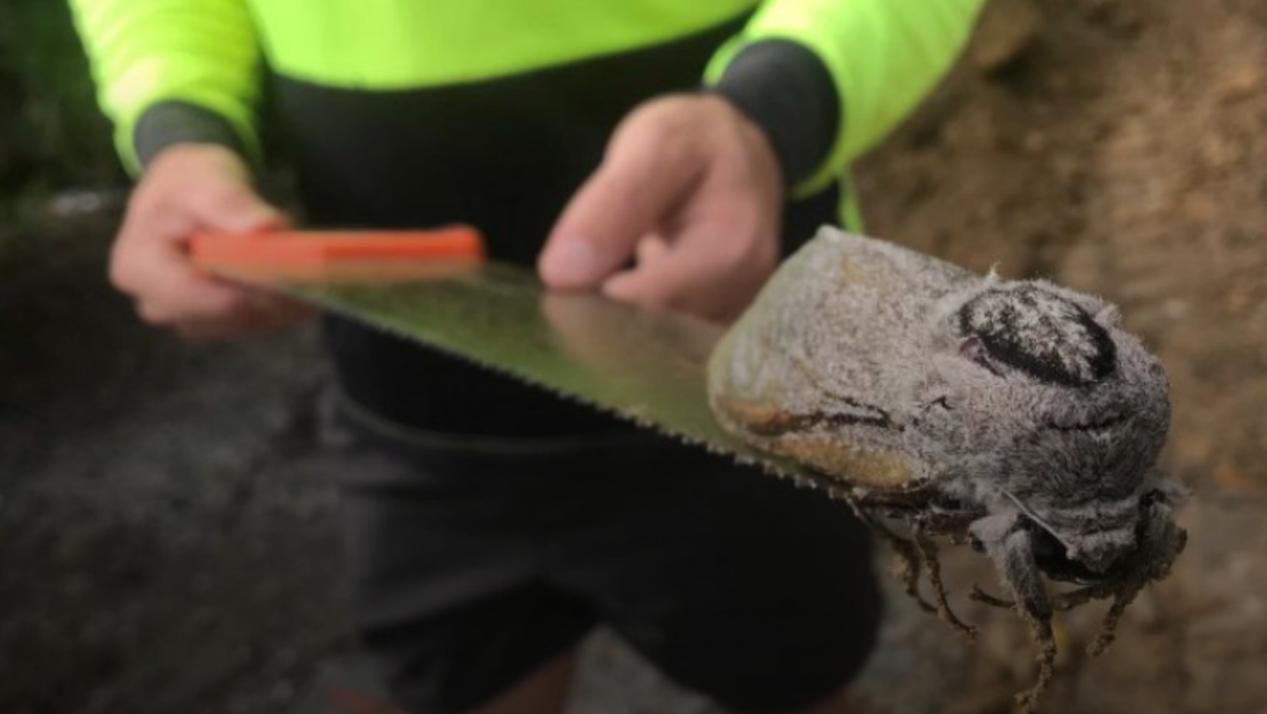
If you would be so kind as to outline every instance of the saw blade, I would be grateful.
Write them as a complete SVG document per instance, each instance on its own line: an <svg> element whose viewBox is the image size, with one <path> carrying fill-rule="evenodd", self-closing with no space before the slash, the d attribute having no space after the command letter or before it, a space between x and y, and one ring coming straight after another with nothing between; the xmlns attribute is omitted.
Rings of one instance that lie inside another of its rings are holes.
<svg viewBox="0 0 1267 714"><path fill-rule="evenodd" d="M705 374L708 357L725 328L685 314L644 309L591 293L547 291L531 270L491 261L479 264L426 265L419 275L368 278L342 276L333 280L295 280L220 267L212 268L217 275L279 292L325 310L513 376L527 382L689 442L794 480L801 485L832 487L793 462L752 449L720 426L708 406Z"/></svg>

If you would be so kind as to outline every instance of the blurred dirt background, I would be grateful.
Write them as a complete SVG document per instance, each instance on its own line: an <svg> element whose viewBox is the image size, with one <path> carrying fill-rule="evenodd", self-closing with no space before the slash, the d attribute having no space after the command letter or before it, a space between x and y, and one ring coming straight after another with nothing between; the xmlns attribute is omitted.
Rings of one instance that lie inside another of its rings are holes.
<svg viewBox="0 0 1267 714"><path fill-rule="evenodd" d="M325 373L313 333L305 331L242 345L190 346L141 327L102 277L109 236L125 196L102 122L88 106L89 85L59 2L8 0L0 10L0 712L10 714L219 712L309 714L372 712L376 686L342 620L330 499L312 413ZM1192 539L1172 578L1146 592L1129 612L1114 648L1095 662L1081 654L1103 608L1090 608L1060 623L1061 666L1045 710L1055 712L1267 712L1267 397L1267 4L1260 0L995 0L963 63L917 116L857 169L871 232L985 271L994 265L1006 276L1043 275L1119 302L1129 324L1162 356L1173 382L1176 420L1164 463L1192 485L1195 497L1182 515ZM970 647L894 593L882 642L857 687L859 712L1008 713L1011 694L1032 678L1031 651L1010 613L984 611L961 596L972 582L994 583L988 568L961 553L948 564L957 607L984 627L980 643ZM588 642L573 713L713 712L710 704L667 683L607 633Z"/></svg>

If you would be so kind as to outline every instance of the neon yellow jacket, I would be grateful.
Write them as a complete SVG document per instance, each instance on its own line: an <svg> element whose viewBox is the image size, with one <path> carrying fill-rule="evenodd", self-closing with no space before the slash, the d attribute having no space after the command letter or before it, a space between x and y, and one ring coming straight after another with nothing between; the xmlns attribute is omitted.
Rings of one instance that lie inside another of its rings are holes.
<svg viewBox="0 0 1267 714"><path fill-rule="evenodd" d="M302 0L70 0L93 64L104 107L117 126L118 148L133 171L176 142L215 142L260 157L256 104L268 82L268 129L294 166L304 222L321 227L403 228L458 221L480 226L496 259L531 266L560 209L600 160L611 130L634 104L667 92L700 90L701 78L764 130L793 195L781 213L781 247L790 251L825 221L861 228L844 167L888 132L951 65L983 0ZM577 435L607 428L586 409L525 394L526 387L494 380L489 375L350 320L329 317L326 338L342 393L382 419L439 433Z"/></svg>
<svg viewBox="0 0 1267 714"><path fill-rule="evenodd" d="M836 89L839 121L831 147L799 185L800 194L815 192L843 173L844 167L888 133L947 70L967 37L983 0L708 0L633 0L605 2L574 0L71 0L75 18L91 59L103 107L116 126L118 147L128 167L138 169L133 132L146 109L159 102L176 100L207 108L230 123L249 152L259 150L252 109L259 95L258 66L263 57L276 72L336 88L395 89L482 80L655 44L755 11L740 34L718 50L705 76L716 83L743 48L770 38L789 40L811 51L828 70Z"/></svg>

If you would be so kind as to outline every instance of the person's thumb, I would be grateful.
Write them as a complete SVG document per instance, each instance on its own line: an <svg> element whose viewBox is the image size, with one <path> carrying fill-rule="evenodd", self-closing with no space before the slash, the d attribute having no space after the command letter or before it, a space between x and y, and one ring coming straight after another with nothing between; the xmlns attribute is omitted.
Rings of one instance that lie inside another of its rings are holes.
<svg viewBox="0 0 1267 714"><path fill-rule="evenodd" d="M554 227L539 258L538 269L545 284L557 288L595 288L630 260L640 239L652 231L680 202L699 172L695 162L687 160L666 160L663 140L666 133L657 127L640 125L636 122L617 134L603 163L571 200ZM689 156L688 152L677 151L677 157Z"/></svg>
<svg viewBox="0 0 1267 714"><path fill-rule="evenodd" d="M248 183L226 182L208 186L193 202L192 207L197 219L208 228L237 233L253 232L283 227L288 222L285 214L259 197Z"/></svg>
<svg viewBox="0 0 1267 714"><path fill-rule="evenodd" d="M628 176L615 175L600 169L576 194L551 233L538 261L540 275L548 286L560 288L583 288L597 286L605 278L623 265L632 254L641 234L655 217L646 215L656 210L649 206L639 206L637 212L625 197L634 189Z"/></svg>

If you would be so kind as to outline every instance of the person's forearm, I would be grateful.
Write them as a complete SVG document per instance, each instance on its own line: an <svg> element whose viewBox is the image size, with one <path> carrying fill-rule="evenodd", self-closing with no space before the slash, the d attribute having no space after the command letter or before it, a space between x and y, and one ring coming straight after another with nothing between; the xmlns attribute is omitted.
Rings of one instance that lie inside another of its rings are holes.
<svg viewBox="0 0 1267 714"><path fill-rule="evenodd" d="M244 158L248 153L239 134L229 122L219 115L203 107L181 101L161 101L146 108L137 121L132 140L137 159L141 167L147 167L160 152L173 145L190 143L219 145L232 150Z"/></svg>
<svg viewBox="0 0 1267 714"><path fill-rule="evenodd" d="M707 70L706 81L727 96L766 131L786 173L785 180L803 194L816 192L841 174L847 165L889 133L948 70L968 38L983 0L767 0L741 34L719 52ZM824 125L833 125L831 140L824 140ZM822 75L825 71L833 91L828 92Z"/></svg>
<svg viewBox="0 0 1267 714"><path fill-rule="evenodd" d="M243 0L71 0L75 21L89 56L102 107L116 127L116 145L127 167L135 173L166 146L175 143L213 143L228 146L242 154L257 154L253 106L258 93L258 50L251 18Z"/></svg>
<svg viewBox="0 0 1267 714"><path fill-rule="evenodd" d="M805 179L827 156L837 136L840 119L840 101L832 76L819 58L802 44L782 39L770 39L749 44L734 58L714 88L765 132L778 159L784 184L795 185Z"/></svg>

